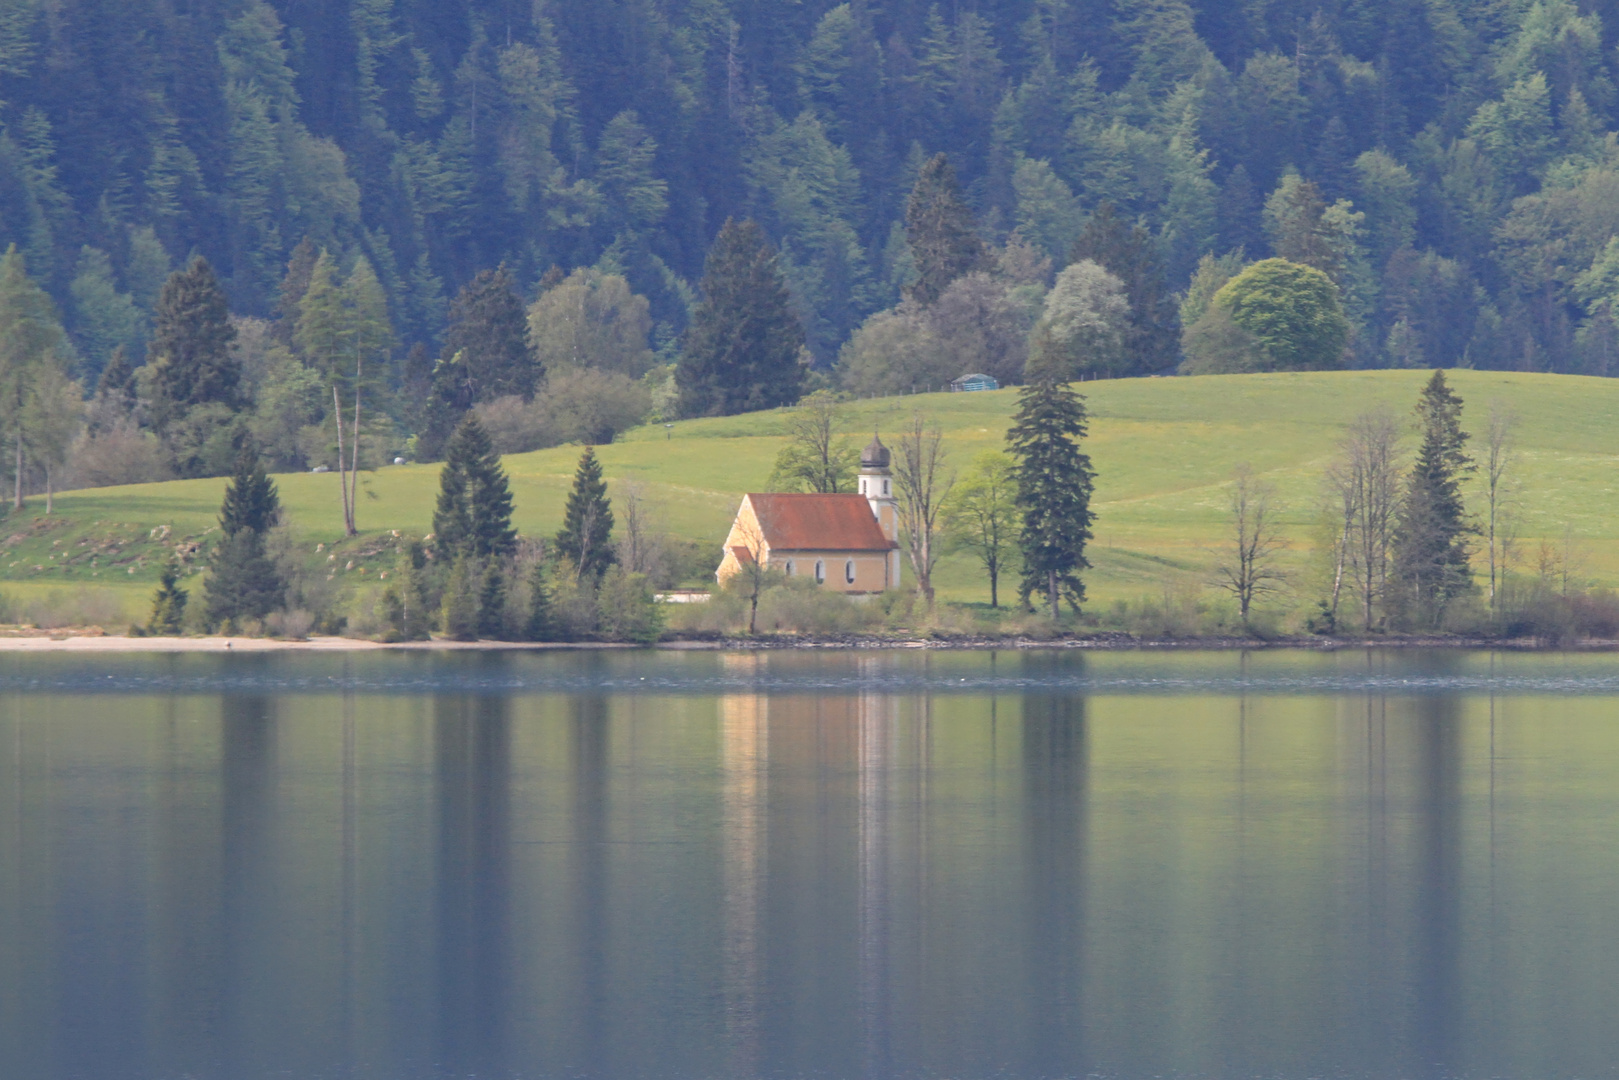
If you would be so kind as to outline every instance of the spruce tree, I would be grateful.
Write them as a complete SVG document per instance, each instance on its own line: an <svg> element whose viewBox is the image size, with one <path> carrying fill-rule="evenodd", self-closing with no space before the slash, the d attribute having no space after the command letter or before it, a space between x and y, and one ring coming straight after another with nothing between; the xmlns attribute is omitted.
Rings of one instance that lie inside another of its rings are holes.
<svg viewBox="0 0 1619 1080"><path fill-rule="evenodd" d="M675 375L683 414L690 416L730 415L796 403L801 394L804 374L799 357L805 338L781 272L776 252L755 221L726 221L709 252L701 285L703 298L694 313Z"/></svg>
<svg viewBox="0 0 1619 1080"><path fill-rule="evenodd" d="M320 252L306 235L293 250L288 260L286 272L280 287L275 310L275 334L285 344L292 344L301 312L301 302L310 285L312 274Z"/></svg>
<svg viewBox="0 0 1619 1080"><path fill-rule="evenodd" d="M448 445L434 521L434 530L438 549L450 555L463 555L480 559L510 554L516 547L516 532L510 524L513 506L508 479L492 444L475 414L469 413L457 428Z"/></svg>
<svg viewBox="0 0 1619 1080"><path fill-rule="evenodd" d="M1065 595L1076 608L1086 598L1079 571L1089 567L1084 548L1092 533L1093 514L1089 506L1095 477L1089 457L1079 448L1088 431L1084 398L1056 381L1040 381L1021 388L1013 425L1007 435L1010 453L1016 461L1017 507L1021 514L1020 544L1023 557L1022 601L1027 605L1033 592L1045 592L1054 622L1058 618L1060 598Z"/></svg>
<svg viewBox="0 0 1619 1080"><path fill-rule="evenodd" d="M124 413L133 410L137 402L135 373L129 364L125 348L120 345L113 350L98 379L95 389L95 396L111 404L116 404Z"/></svg>
<svg viewBox="0 0 1619 1080"><path fill-rule="evenodd" d="M528 344L526 311L504 264L492 271L484 270L465 286L450 305L445 341L445 358L460 356L475 402L512 395L530 398L543 375Z"/></svg>
<svg viewBox="0 0 1619 1080"><path fill-rule="evenodd" d="M497 560L489 560L483 569L478 604L477 628L478 636L483 639L500 639L505 637L505 578Z"/></svg>
<svg viewBox="0 0 1619 1080"><path fill-rule="evenodd" d="M280 511L277 488L265 473L256 451L245 446L238 456L235 472L226 490L221 509L220 526L224 536L214 553L212 572L206 584L206 612L211 625L248 619L261 619L281 605L285 584L265 548L265 534L279 521Z"/></svg>
<svg viewBox="0 0 1619 1080"><path fill-rule="evenodd" d="M616 559L610 540L614 519L600 465L592 447L586 447L578 465L573 486L567 501L563 526L556 538L557 552L572 562L580 578L598 578Z"/></svg>
<svg viewBox="0 0 1619 1080"><path fill-rule="evenodd" d="M1422 434L1422 442L1400 501L1393 538L1393 575L1397 600L1410 624L1438 626L1450 601L1471 590L1470 546L1465 539L1470 531L1460 488L1461 476L1475 468L1464 447L1469 435L1460 428L1463 400L1450 389L1442 371L1436 369L1423 391L1416 409Z"/></svg>
<svg viewBox="0 0 1619 1080"><path fill-rule="evenodd" d="M557 634L552 608L549 584L546 577L546 569L544 560L536 560L530 570L529 583L529 611L525 629L525 640L538 642L556 640Z"/></svg>
<svg viewBox="0 0 1619 1080"><path fill-rule="evenodd" d="M179 634L183 628L183 618L189 595L178 583L181 575L181 568L177 556L171 555L161 571L159 587L154 594L152 612L146 629L153 634L172 635Z"/></svg>
<svg viewBox="0 0 1619 1080"><path fill-rule="evenodd" d="M1104 203L1090 220L1070 251L1070 264L1086 260L1096 262L1123 281L1130 306L1130 322L1124 345L1126 372L1130 373L1166 372L1177 364L1179 351L1179 332L1177 302L1165 284L1164 266L1154 238L1140 225L1131 226L1118 216L1110 203Z"/></svg>
<svg viewBox="0 0 1619 1080"><path fill-rule="evenodd" d="M237 333L231 324L227 298L207 260L197 255L185 269L174 272L165 283L156 308L154 332L148 350L149 362L155 364L152 403L154 425L161 431L196 406L215 402L233 409L239 405L240 366L231 349Z"/></svg>
<svg viewBox="0 0 1619 1080"><path fill-rule="evenodd" d="M933 304L954 280L967 274L988 267L989 258L972 213L961 197L954 170L946 154L940 153L927 162L920 172L906 205L905 230L917 277L906 289L906 297L925 306Z"/></svg>

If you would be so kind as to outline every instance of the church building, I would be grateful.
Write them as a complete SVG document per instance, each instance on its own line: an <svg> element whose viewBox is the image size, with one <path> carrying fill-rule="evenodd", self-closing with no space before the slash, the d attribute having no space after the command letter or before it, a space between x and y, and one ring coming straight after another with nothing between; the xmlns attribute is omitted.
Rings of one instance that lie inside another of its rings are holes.
<svg viewBox="0 0 1619 1080"><path fill-rule="evenodd" d="M821 586L852 595L879 593L899 587L898 510L890 467L890 451L875 437L862 452L857 494L810 494L752 493L745 495L725 543L724 556L715 576L721 585L745 567L755 563L784 572L788 576L810 576Z"/></svg>

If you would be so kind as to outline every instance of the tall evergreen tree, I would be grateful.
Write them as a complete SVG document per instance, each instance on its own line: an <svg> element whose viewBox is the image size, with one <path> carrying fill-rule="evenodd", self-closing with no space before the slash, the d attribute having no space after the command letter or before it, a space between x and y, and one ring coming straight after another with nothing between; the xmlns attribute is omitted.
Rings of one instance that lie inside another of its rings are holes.
<svg viewBox="0 0 1619 1080"><path fill-rule="evenodd" d="M159 587L154 593L152 610L147 627L149 633L168 635L176 635L182 632L184 614L188 601L188 593L179 584L181 569L177 556L171 555L160 573Z"/></svg>
<svg viewBox="0 0 1619 1080"><path fill-rule="evenodd" d="M473 402L511 395L531 398L542 375L527 341L527 313L504 263L498 269L481 271L456 297L450 307L445 338L445 358L459 357Z"/></svg>
<svg viewBox="0 0 1619 1080"><path fill-rule="evenodd" d="M1090 504L1095 474L1088 456L1079 448L1087 433L1087 414L1082 396L1055 381L1040 381L1021 388L1015 420L1007 435L1009 450L1016 462L1017 505L1022 517L1019 539L1023 558L1022 600L1026 605L1034 592L1045 592L1054 622L1058 616L1060 599L1065 595L1076 608L1086 598L1079 571L1089 568L1084 548L1092 536L1093 515Z"/></svg>
<svg viewBox="0 0 1619 1080"><path fill-rule="evenodd" d="M475 414L466 415L449 442L441 475L441 488L434 516L434 533L439 550L451 555L483 559L510 554L516 547L516 530L510 525L513 505L507 477L489 438Z"/></svg>
<svg viewBox="0 0 1619 1080"><path fill-rule="evenodd" d="M616 559L610 540L614 519L601 467L592 447L586 447L577 467L574 483L566 504L564 523L556 538L556 546L559 553L573 564L580 578L598 578Z"/></svg>
<svg viewBox="0 0 1619 1080"><path fill-rule="evenodd" d="M231 349L237 333L231 324L228 300L208 261L199 255L186 268L174 272L165 283L156 308L153 336L148 349L149 363L154 364L152 418L160 432L195 406L216 403L235 409L240 403L240 366Z"/></svg>
<svg viewBox="0 0 1619 1080"><path fill-rule="evenodd" d="M951 282L964 275L988 267L989 259L971 210L962 199L953 167L945 154L939 153L928 161L919 173L906 205L905 230L917 277L906 289L907 297L925 306L937 300Z"/></svg>
<svg viewBox="0 0 1619 1080"><path fill-rule="evenodd" d="M805 338L782 275L777 254L757 222L727 220L710 249L701 286L703 297L695 312L675 374L683 414L690 416L725 415L791 405L801 395L804 372L799 357Z"/></svg>
<svg viewBox="0 0 1619 1080"><path fill-rule="evenodd" d="M1415 625L1439 626L1449 602L1473 588L1468 537L1470 532L1460 488L1461 477L1475 467L1464 447L1469 435L1461 429L1462 399L1453 392L1439 369L1435 371L1423 390L1416 410L1423 438L1398 508L1393 541L1393 576L1398 599L1407 621Z"/></svg>
<svg viewBox="0 0 1619 1080"><path fill-rule="evenodd" d="M206 584L206 611L210 624L237 623L245 619L262 619L281 604L285 589L281 576L265 548L265 534L279 521L280 509L277 487L265 473L257 451L245 446L238 455L234 474L226 489L219 520L223 537L214 554L212 572Z"/></svg>
<svg viewBox="0 0 1619 1080"><path fill-rule="evenodd" d="M113 350L96 383L95 395L107 401L115 403L127 412L135 407L137 400L135 373L129 364L125 349L120 346Z"/></svg>
<svg viewBox="0 0 1619 1080"><path fill-rule="evenodd" d="M1162 258L1150 233L1139 225L1131 226L1119 217L1111 203L1104 203L1090 219L1070 252L1070 263L1088 260L1096 262L1123 281L1130 306L1130 320L1124 347L1128 373L1156 373L1174 368L1178 358L1179 330L1176 300L1166 286Z"/></svg>

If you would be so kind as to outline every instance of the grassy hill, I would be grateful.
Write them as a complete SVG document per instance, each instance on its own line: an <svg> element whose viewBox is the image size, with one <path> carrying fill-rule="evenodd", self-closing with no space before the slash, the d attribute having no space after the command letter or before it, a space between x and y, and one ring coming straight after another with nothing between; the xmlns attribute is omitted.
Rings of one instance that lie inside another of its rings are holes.
<svg viewBox="0 0 1619 1080"><path fill-rule="evenodd" d="M1224 539L1225 491L1234 467L1244 461L1278 489L1294 544L1286 557L1299 569L1305 562L1321 477L1347 422L1378 402L1408 417L1426 372L1377 371L1123 380L1084 385L1093 417L1090 451L1097 469L1097 533L1088 585L1099 603L1159 591L1165 583L1206 582ZM1452 378L1466 402L1465 424L1477 433L1495 399L1511 404L1520 417L1515 485L1522 559L1532 567L1543 540L1570 550L1582 579L1619 583L1619 379L1459 371ZM0 577L6 593L21 599L61 586L105 585L126 596L132 612L144 604L166 552L176 541L209 541L225 481L198 480L64 493L48 518L39 497L22 513L0 521ZM613 484L636 483L668 532L718 548L740 494L763 488L782 440L782 411L637 429L599 452ZM963 467L979 449L999 446L1015 403L1015 390L961 395L938 394L862 401L848 405L849 429L858 443L872 430L890 431L918 409L943 423L952 462ZM340 573L374 578L378 533L430 530L437 466L398 466L362 475L358 519L372 543L349 543L332 566ZM508 458L520 530L539 536L555 532L579 448L562 447ZM310 550L342 539L336 475L291 474L277 477L290 521ZM987 601L987 587L971 560L952 556L940 570L941 595L952 600Z"/></svg>

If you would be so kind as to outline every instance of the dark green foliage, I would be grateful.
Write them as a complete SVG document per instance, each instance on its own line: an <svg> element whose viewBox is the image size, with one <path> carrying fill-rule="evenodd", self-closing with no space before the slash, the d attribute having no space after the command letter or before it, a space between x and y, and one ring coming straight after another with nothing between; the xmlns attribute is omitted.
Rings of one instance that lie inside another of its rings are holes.
<svg viewBox="0 0 1619 1080"><path fill-rule="evenodd" d="M600 465L592 447L587 447L580 460L572 489L567 501L563 526L556 538L557 552L569 562L581 579L596 579L617 560L610 541L614 519Z"/></svg>
<svg viewBox="0 0 1619 1080"><path fill-rule="evenodd" d="M462 556L453 563L444 592L440 621L444 634L452 640L468 641L477 640L479 627L479 604L481 580L475 560Z"/></svg>
<svg viewBox="0 0 1619 1080"><path fill-rule="evenodd" d="M213 555L212 572L206 584L206 612L210 625L218 626L228 621L239 626L246 619L262 619L281 605L286 586L265 548L265 534L279 521L280 509L276 486L265 473L257 452L245 446L238 456L234 475L226 488L219 521L224 536Z"/></svg>
<svg viewBox="0 0 1619 1080"><path fill-rule="evenodd" d="M150 633L164 635L175 635L182 632L184 615L189 595L178 583L181 575L181 567L177 557L171 555L161 572L159 586L154 595L151 614L147 627Z"/></svg>
<svg viewBox="0 0 1619 1080"><path fill-rule="evenodd" d="M559 640L559 635L551 604L551 593L545 560L535 560L529 574L529 607L524 636L526 640L540 642Z"/></svg>
<svg viewBox="0 0 1619 1080"><path fill-rule="evenodd" d="M1079 448L1087 433L1087 416L1083 397L1059 383L1044 381L1022 387L1013 425L1007 433L1008 449L1016 462L1017 506L1021 514L1020 545L1023 561L1023 578L1020 593L1025 605L1036 591L1045 593L1054 621L1058 615L1060 598L1066 596L1075 608L1086 598L1079 571L1089 568L1084 548L1092 536L1093 512L1089 509L1095 474L1088 456Z"/></svg>
<svg viewBox="0 0 1619 1080"><path fill-rule="evenodd" d="M481 272L462 289L450 306L444 356L456 359L462 368L461 378L473 403L510 395L531 397L542 374L528 345L526 313L505 264L494 270Z"/></svg>
<svg viewBox="0 0 1619 1080"><path fill-rule="evenodd" d="M798 357L805 338L780 271L777 254L756 222L727 221L710 249L701 286L703 297L694 314L676 373L682 412L689 416L728 415L792 404L801 394L804 373Z"/></svg>
<svg viewBox="0 0 1619 1080"><path fill-rule="evenodd" d="M953 168L946 154L940 153L928 161L921 170L906 205L905 222L906 236L914 262L916 278L905 290L909 298L925 306L933 304L951 282L964 275L987 267L988 257L971 211L962 200Z"/></svg>
<svg viewBox="0 0 1619 1080"><path fill-rule="evenodd" d="M1155 241L1145 228L1122 221L1111 203L1104 203L1091 218L1070 252L1070 262L1093 260L1123 281L1130 306L1130 321L1124 344L1126 373L1138 374L1166 372L1177 363L1179 328L1176 300L1166 285L1164 268Z"/></svg>
<svg viewBox="0 0 1619 1080"><path fill-rule="evenodd" d="M516 544L516 533L511 524L512 502L508 480L497 454L476 415L468 413L458 427L447 448L445 463L441 471L441 488L434 516L434 530L437 549L451 558L466 556L480 559L512 553Z"/></svg>
<svg viewBox="0 0 1619 1080"><path fill-rule="evenodd" d="M279 523L280 513L279 497L275 482L268 477L257 452L250 446L244 446L238 456L234 475L227 487L221 509L220 527L228 537L244 529L263 534Z"/></svg>
<svg viewBox="0 0 1619 1080"><path fill-rule="evenodd" d="M506 594L505 577L497 560L489 560L483 569L478 600L477 633L481 639L500 639L506 637L505 607Z"/></svg>
<svg viewBox="0 0 1619 1080"><path fill-rule="evenodd" d="M119 345L111 354L96 383L95 394L98 399L115 405L122 411L127 412L134 409L137 403L137 394L135 373L129 365L125 349Z"/></svg>
<svg viewBox="0 0 1619 1080"><path fill-rule="evenodd" d="M274 564L266 554L263 535L250 529L244 529L222 539L213 554L211 572L205 586L205 609L209 625L218 627L228 621L239 628L248 619L260 620L281 606L285 586Z"/></svg>
<svg viewBox="0 0 1619 1080"><path fill-rule="evenodd" d="M156 307L154 333L148 350L149 364L154 364L152 418L160 431L178 421L197 405L217 404L233 409L239 404L240 365L230 350L237 333L230 323L228 300L207 260L198 255L185 269L174 272L164 285Z"/></svg>
<svg viewBox="0 0 1619 1080"><path fill-rule="evenodd" d="M1397 603L1407 623L1420 627L1438 627L1450 602L1473 590L1468 537L1473 530L1467 520L1460 486L1462 476L1475 468L1464 447L1469 436L1461 428L1462 399L1449 388L1442 371L1436 369L1423 391L1416 410L1423 438L1398 508L1393 541L1393 576Z"/></svg>

